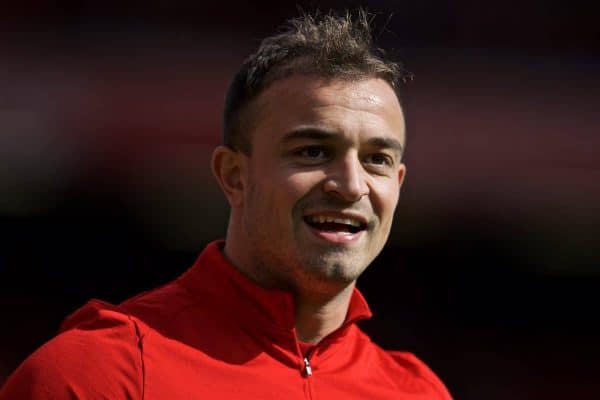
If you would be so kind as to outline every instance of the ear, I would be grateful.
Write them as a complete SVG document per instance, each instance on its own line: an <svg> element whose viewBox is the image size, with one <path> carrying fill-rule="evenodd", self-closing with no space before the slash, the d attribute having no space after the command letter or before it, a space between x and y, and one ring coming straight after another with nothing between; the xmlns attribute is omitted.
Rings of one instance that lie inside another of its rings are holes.
<svg viewBox="0 0 600 400"><path fill-rule="evenodd" d="M211 167L213 174L232 208L238 208L242 206L243 202L243 195L244 187L242 175L244 172L245 164L244 155L225 146L218 146L213 152L211 162Z"/></svg>
<svg viewBox="0 0 600 400"><path fill-rule="evenodd" d="M399 187L399 189L401 189L403 184L406 173L406 168L405 164L401 163L400 166L398 173Z"/></svg>

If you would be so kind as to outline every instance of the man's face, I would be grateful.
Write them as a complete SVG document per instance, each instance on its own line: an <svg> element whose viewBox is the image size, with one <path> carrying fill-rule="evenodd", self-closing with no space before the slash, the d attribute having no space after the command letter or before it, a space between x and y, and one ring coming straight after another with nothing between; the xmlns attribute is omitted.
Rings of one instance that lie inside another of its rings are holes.
<svg viewBox="0 0 600 400"><path fill-rule="evenodd" d="M329 81L309 76L294 76L273 83L251 104L250 138L252 150L250 156L245 156L241 173L244 190L243 203L237 211L245 242L241 245L251 266L269 279L296 288L308 289L326 284L346 285L353 282L379 253L387 240L405 171L401 160L405 127L402 110L392 89L384 80L366 79L354 82L337 80Z"/></svg>

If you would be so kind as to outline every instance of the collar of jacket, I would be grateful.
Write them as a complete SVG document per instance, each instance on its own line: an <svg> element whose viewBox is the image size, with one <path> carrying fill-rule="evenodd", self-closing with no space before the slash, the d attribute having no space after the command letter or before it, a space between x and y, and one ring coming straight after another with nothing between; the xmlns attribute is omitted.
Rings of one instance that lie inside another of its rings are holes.
<svg viewBox="0 0 600 400"><path fill-rule="evenodd" d="M295 321L294 302L292 294L283 290L267 289L259 286L244 275L226 259L222 251L225 241L219 240L208 244L199 256L193 266L178 279L178 283L190 291L206 293L219 303L219 307L226 309L235 317L247 323L248 329L265 329L272 335L283 335L289 337L292 330L295 338ZM354 288L345 321L331 336L339 336L357 321L370 318L372 314L365 299L358 289Z"/></svg>

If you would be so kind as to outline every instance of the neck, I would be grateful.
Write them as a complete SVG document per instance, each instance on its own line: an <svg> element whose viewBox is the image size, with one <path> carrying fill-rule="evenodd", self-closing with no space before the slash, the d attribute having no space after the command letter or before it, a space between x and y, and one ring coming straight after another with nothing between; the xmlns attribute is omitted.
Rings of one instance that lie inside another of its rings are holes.
<svg viewBox="0 0 600 400"><path fill-rule="evenodd" d="M315 344L340 327L346 319L349 304L354 287L354 282L332 296L296 295L295 303L296 311L296 332L298 340L303 342Z"/></svg>
<svg viewBox="0 0 600 400"><path fill-rule="evenodd" d="M252 268L251 257L247 257L248 251L244 248L236 246L246 240L235 240L230 219L230 224L224 249L224 254L238 270L262 287L288 290L294 294L295 300L295 312L296 334L299 341L316 344L322 339L340 327L345 321L351 297L355 286L355 281L348 284L326 284L312 281L312 285L294 285L282 278L275 276L269 269ZM306 290L310 286L312 290Z"/></svg>

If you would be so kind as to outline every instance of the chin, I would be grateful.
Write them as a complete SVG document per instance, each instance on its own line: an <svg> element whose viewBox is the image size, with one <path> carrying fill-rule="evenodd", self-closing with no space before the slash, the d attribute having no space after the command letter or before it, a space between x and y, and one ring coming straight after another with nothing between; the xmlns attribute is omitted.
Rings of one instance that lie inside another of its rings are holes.
<svg viewBox="0 0 600 400"><path fill-rule="evenodd" d="M322 254L317 257L310 260L303 260L303 269L313 277L319 280L345 284L353 283L367 267L356 262L357 260L350 255L344 255L342 260L338 259L338 257L328 257Z"/></svg>

